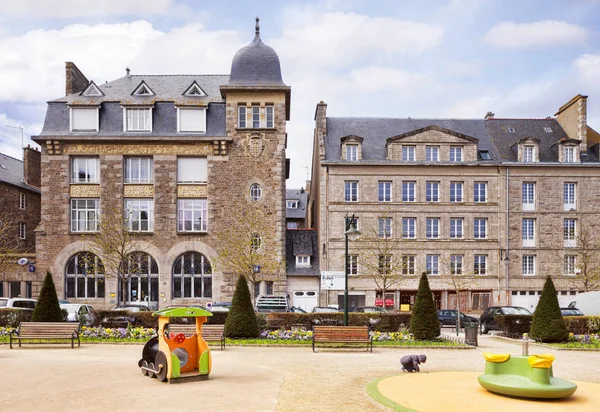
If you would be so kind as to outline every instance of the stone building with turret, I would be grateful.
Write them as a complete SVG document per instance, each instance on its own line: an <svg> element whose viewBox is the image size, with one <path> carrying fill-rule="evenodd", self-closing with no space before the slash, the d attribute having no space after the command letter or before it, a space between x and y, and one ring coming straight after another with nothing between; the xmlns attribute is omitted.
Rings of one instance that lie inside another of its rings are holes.
<svg viewBox="0 0 600 412"><path fill-rule="evenodd" d="M289 119L291 88L283 82L279 60L275 51L261 41L257 19L255 39L234 55L230 75L141 75L128 73L123 77L100 85L87 79L73 63L66 63L66 96L49 102L42 132L33 139L42 146L42 220L38 228L37 247L39 273L50 271L54 276L59 299L92 304L99 308L113 306L122 295L127 302L148 304L152 308L231 300L237 273L228 273L219 266L219 233L237 224L235 216L260 216L266 232L253 234L253 245L281 263L281 273L261 273L256 284L256 293L285 293L285 235L286 123ZM123 266L126 282L119 282L109 272L110 258L97 252L98 231L110 212L125 216L125 225L134 246L132 256Z"/></svg>

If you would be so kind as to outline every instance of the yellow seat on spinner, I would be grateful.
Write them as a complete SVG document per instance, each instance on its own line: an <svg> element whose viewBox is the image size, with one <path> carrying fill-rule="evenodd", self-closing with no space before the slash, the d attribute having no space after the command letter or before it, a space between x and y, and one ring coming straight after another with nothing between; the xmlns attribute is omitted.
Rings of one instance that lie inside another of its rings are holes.
<svg viewBox="0 0 600 412"><path fill-rule="evenodd" d="M483 352L483 355L486 360L486 361L490 362L499 363L507 361L510 357L510 354L495 354L488 352Z"/></svg>
<svg viewBox="0 0 600 412"><path fill-rule="evenodd" d="M543 368L547 369L551 367L552 363L555 359L554 355L550 354L545 354L535 355L536 354L529 356L528 361L529 365L533 368Z"/></svg>

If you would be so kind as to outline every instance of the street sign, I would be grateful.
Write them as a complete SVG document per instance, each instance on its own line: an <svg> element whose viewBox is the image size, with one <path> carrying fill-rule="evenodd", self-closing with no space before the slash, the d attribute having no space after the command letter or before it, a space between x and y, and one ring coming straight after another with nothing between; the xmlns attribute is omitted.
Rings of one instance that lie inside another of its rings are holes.
<svg viewBox="0 0 600 412"><path fill-rule="evenodd" d="M30 263L28 266L28 272L32 273L35 272L35 265Z"/></svg>
<svg viewBox="0 0 600 412"><path fill-rule="evenodd" d="M26 265L29 261L28 258L23 257L19 259L18 258L17 264L21 266L22 266Z"/></svg>
<svg viewBox="0 0 600 412"><path fill-rule="evenodd" d="M345 273L341 271L321 271L321 289L326 290L345 290Z"/></svg>

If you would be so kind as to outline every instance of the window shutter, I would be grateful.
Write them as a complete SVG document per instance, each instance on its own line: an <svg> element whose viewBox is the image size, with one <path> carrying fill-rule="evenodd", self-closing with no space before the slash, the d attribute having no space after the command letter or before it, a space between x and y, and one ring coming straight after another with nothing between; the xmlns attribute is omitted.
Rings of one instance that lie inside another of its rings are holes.
<svg viewBox="0 0 600 412"><path fill-rule="evenodd" d="M206 122L205 109L185 109L179 109L180 123L179 132L206 132Z"/></svg>
<svg viewBox="0 0 600 412"><path fill-rule="evenodd" d="M76 131L79 130L91 131L89 130L97 131L97 108L71 108L72 114L72 130Z"/></svg>
<svg viewBox="0 0 600 412"><path fill-rule="evenodd" d="M207 158L178 158L178 182L183 183L202 183L207 182Z"/></svg>

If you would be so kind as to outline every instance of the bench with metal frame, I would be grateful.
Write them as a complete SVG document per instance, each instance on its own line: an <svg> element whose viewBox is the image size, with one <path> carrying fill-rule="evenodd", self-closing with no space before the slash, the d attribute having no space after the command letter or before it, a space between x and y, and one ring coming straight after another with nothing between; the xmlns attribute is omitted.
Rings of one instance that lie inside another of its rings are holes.
<svg viewBox="0 0 600 412"><path fill-rule="evenodd" d="M225 346L224 325L208 325L204 324L202 327L202 338L207 342L219 342L221 350L224 350ZM187 337L191 336L196 333L196 325L174 324L169 324L168 332L172 334L176 334L183 333Z"/></svg>
<svg viewBox="0 0 600 412"><path fill-rule="evenodd" d="M313 352L317 351L315 347L316 343L336 343L359 344L367 344L367 351L372 351L373 343L369 333L369 326L314 326L312 341Z"/></svg>
<svg viewBox="0 0 600 412"><path fill-rule="evenodd" d="M71 341L71 347L74 348L74 342L77 341L79 348L80 344L80 324L71 322L21 322L18 328L10 333L9 340L11 350L13 341L18 341L20 347L22 341L36 341L40 342L47 341Z"/></svg>

